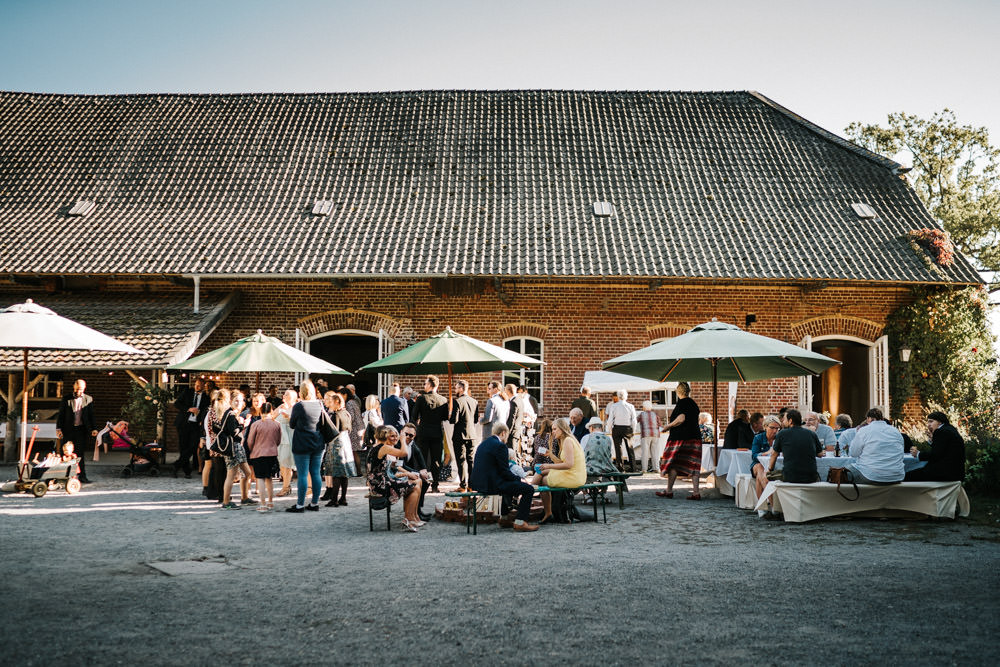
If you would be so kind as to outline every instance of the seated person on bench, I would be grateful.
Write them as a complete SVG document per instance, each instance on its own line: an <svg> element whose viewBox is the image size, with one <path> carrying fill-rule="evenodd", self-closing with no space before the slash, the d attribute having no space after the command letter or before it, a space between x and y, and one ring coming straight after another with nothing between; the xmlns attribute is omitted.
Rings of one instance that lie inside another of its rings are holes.
<svg viewBox="0 0 1000 667"><path fill-rule="evenodd" d="M927 452L919 452L916 447L911 447L911 453L928 464L924 467L910 471L906 476L906 481L963 481L965 476L965 442L955 427L951 425L948 418L943 412L936 411L930 413L927 418L928 429L931 433L931 450Z"/></svg>
<svg viewBox="0 0 1000 667"><path fill-rule="evenodd" d="M535 465L540 472L532 479L532 484L549 486L555 488L576 488L585 484L587 474L586 457L580 445L572 434L572 428L566 418L559 418L553 424L553 433L552 440L559 443L559 456L551 455L555 463ZM541 497L545 511L541 523L545 523L552 518L551 494L543 491Z"/></svg>
<svg viewBox="0 0 1000 667"><path fill-rule="evenodd" d="M592 417L587 424L589 432L580 443L585 455L586 472L589 477L596 477L605 474L618 474L619 471L613 462L612 438L603 431L603 424L599 417Z"/></svg>
<svg viewBox="0 0 1000 667"><path fill-rule="evenodd" d="M768 465L768 472L774 471L778 455L782 454L784 459L781 479L785 482L796 483L813 483L819 481L816 458L823 455L824 449L815 432L804 428L801 413L794 409L788 409L782 419L784 428L775 436Z"/></svg>
<svg viewBox="0 0 1000 667"><path fill-rule="evenodd" d="M903 481L905 474L903 461L904 441L900 431L885 421L882 411L876 407L866 412L866 420L858 427L856 435L851 444L850 455L857 460L845 466L853 475L855 483L862 484L887 485Z"/></svg>
<svg viewBox="0 0 1000 667"><path fill-rule="evenodd" d="M510 430L504 422L498 422L493 426L491 435L481 442L476 450L472 472L470 474L470 487L477 492L495 495L519 497L518 507L513 529L519 532L538 531L538 526L527 522L530 515L531 504L534 493L534 488L520 479L509 468L508 448L505 443Z"/></svg>

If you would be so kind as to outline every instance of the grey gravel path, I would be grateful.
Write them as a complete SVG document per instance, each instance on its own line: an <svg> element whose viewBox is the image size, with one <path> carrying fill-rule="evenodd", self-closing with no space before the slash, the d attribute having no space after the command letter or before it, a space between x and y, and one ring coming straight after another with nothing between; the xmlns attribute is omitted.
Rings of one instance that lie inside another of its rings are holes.
<svg viewBox="0 0 1000 667"><path fill-rule="evenodd" d="M332 664L747 664L998 664L996 639L1000 625L1000 530L960 522L831 521L802 525L766 522L733 507L731 499L662 500L652 494L662 483L651 476L633 482L624 512L610 505L607 524L544 527L532 535L487 526L474 538L461 525L433 522L419 533L385 532L384 521L370 534L360 480L352 480L348 507L298 515L279 512L222 511L200 497L199 482L172 478L119 480L110 468L93 468L96 482L74 497L56 491L39 500L26 495L0 495L0 586L4 607L0 632L1 664ZM209 571L198 574L199 564L173 563L174 577L145 564L157 561L207 562Z"/></svg>

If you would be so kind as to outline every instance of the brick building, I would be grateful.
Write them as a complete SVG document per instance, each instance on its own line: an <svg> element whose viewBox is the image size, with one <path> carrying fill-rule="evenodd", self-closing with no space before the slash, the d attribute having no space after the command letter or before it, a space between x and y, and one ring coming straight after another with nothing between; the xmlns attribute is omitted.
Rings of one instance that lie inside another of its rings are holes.
<svg viewBox="0 0 1000 667"><path fill-rule="evenodd" d="M5 304L31 296L143 349L157 348L141 367L157 382L166 363L226 344L259 328L351 370L451 325L457 331L543 358L545 368L522 376L549 415L564 414L584 375L607 360L716 317L762 334L805 345L844 362L819 378L751 383L738 388L737 405L766 411L800 403L859 416L869 405L888 402L888 373L897 361L882 333L887 315L910 298L913 285L963 286L981 281L963 257L942 268L908 240L907 231L936 225L902 177L900 165L834 136L756 92L704 93L534 91L422 91L402 93L88 96L0 93L0 296ZM62 354L36 364L56 386L79 374L90 379L107 418L113 417L126 383L121 371L138 362L104 355ZM177 315L182 302L189 316L173 321L176 344L164 339L160 313ZM385 378L357 377L360 392L376 391ZM0 371L17 371L20 362L5 353ZM469 377L480 398L488 375ZM695 399L707 402L707 387L695 386ZM291 377L269 377L263 381L287 384Z"/></svg>

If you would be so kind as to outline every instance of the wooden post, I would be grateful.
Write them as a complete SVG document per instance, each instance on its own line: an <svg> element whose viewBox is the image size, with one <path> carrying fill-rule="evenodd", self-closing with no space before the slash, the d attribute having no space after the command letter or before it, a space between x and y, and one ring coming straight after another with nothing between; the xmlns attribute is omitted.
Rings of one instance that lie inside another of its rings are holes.
<svg viewBox="0 0 1000 667"><path fill-rule="evenodd" d="M6 424L7 429L4 441L4 462L12 462L15 458L16 422L12 419L8 417ZM7 373L7 412L9 416L12 412L16 394L16 373Z"/></svg>

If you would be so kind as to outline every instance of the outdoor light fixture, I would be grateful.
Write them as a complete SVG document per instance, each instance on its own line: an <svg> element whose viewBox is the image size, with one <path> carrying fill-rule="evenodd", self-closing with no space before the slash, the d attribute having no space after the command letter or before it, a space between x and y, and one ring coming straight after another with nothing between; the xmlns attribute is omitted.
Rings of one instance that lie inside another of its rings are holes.
<svg viewBox="0 0 1000 667"><path fill-rule="evenodd" d="M903 346L900 350L900 358L902 362L909 362L912 350L907 346Z"/></svg>

